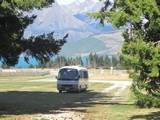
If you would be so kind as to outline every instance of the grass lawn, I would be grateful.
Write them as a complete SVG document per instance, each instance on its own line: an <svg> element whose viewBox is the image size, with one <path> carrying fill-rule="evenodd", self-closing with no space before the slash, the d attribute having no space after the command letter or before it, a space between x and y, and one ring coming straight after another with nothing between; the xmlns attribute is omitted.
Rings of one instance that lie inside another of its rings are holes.
<svg viewBox="0 0 160 120"><path fill-rule="evenodd" d="M78 112L85 112L88 107L90 107L90 105L84 104L80 104L83 102L89 102L96 94L100 94L99 93L95 91L100 91L110 85L100 84L90 84L90 88L88 92L80 93L69 93L59 94L56 90L56 84L51 82L30 82L31 79L41 79L46 78L45 76L39 77L32 76L28 77L24 76L22 80L22 76L18 76L16 77L5 77L4 80L1 76L0 79L0 119L5 120L16 120L27 119L25 120L31 119L31 116L33 116L37 114L54 113L55 110L71 109Z"/></svg>
<svg viewBox="0 0 160 120"><path fill-rule="evenodd" d="M130 80L129 76L127 72L128 71L122 70L113 70L112 75L111 72L109 69L90 69L88 70L89 72L89 76L91 80Z"/></svg>
<svg viewBox="0 0 160 120"><path fill-rule="evenodd" d="M37 69L37 71L34 69L27 69L29 70L25 69L27 70L22 71L22 73L19 72L15 73L0 73L0 79L9 79L20 80L31 79L35 78L33 79L40 78L51 77L55 78L55 75L56 77L58 73L58 69ZM88 69L89 75L90 80L132 80L129 77L129 76L126 70L113 70L112 75L111 72L109 69ZM44 74L43 76L43 71L48 72L48 74L46 75ZM18 71L21 71L21 69L18 69ZM26 75L25 73L26 71ZM31 77L30 75L31 73Z"/></svg>
<svg viewBox="0 0 160 120"><path fill-rule="evenodd" d="M94 83L90 84L89 91L81 93L65 93L59 94L56 90L56 84L51 82L30 82L30 80L35 79L40 79L47 78L47 76L18 76L14 77L0 77L0 120L31 120L38 114L47 114L51 113L54 114L56 110L69 110L85 114L85 120L160 120L160 109L140 109L133 105L134 101L130 94L130 90L128 89L123 92L122 98L118 98L116 101L112 102L111 100L116 90L114 90L109 93L103 93L99 92L108 87L112 85L108 84L100 84Z"/></svg>
<svg viewBox="0 0 160 120"><path fill-rule="evenodd" d="M109 97L111 97L113 93L112 92L109 96L105 95L104 96L103 95L104 99L101 98L101 100L95 104L92 108L90 108L87 110L88 116L86 116L86 120L160 120L160 109L158 108L153 108L149 109L147 108L143 108L143 109L138 107L134 105L134 99L131 95L130 89L128 88L124 93L122 98L117 100L117 101L112 102L111 100L109 103ZM105 96L107 97L104 97Z"/></svg>

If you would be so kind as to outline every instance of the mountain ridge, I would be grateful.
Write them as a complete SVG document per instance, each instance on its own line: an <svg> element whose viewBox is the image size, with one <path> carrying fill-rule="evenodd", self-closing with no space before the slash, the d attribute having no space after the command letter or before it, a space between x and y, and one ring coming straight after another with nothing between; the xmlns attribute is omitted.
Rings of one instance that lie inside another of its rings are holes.
<svg viewBox="0 0 160 120"><path fill-rule="evenodd" d="M80 20L73 16L63 9L63 7L62 7L56 3L51 6L51 7L43 9L42 10L42 11L37 12L37 17L34 22L33 24L32 24L28 27L27 28L25 32L25 37L33 35L37 35L45 33L53 32L54 30L56 38L57 37L63 37L64 34L68 33L69 35L69 40L77 40L84 39L84 38L89 36L93 34L98 32L98 31L94 29L86 23ZM79 36L79 38L76 37Z"/></svg>
<svg viewBox="0 0 160 120"><path fill-rule="evenodd" d="M99 25L99 21L93 20L90 19L83 10L78 12L77 14L69 13L67 7L64 7L64 5L60 6L59 4L55 3L50 7L49 8L45 8L40 11L36 10L32 13L38 15L33 24L28 27L25 32L25 37L27 37L33 35L37 35L51 32L55 32L54 33L55 38L61 38L67 33L69 33L69 38L67 39L67 43L63 46L62 50L59 54L63 56L79 56L77 55L85 56L89 55L90 52L95 52L100 55L109 55L116 54L120 51L123 41L120 31L115 31L117 30L113 28L111 24L106 24L105 26L101 26ZM79 3L81 4L86 6L86 10L92 10L92 8L88 7L83 3ZM20 63L25 63L21 57L19 66L23 65L21 64ZM92 6L91 4L91 7L95 6L99 6L99 4L98 3L94 4L94 2ZM36 64L36 60L35 62L34 58L32 63L32 57L30 63ZM92 3L93 0L87 1L91 3ZM81 16L75 16L79 14ZM70 5L69 3L68 8ZM27 66L26 63L25 66ZM84 17L83 19L81 18Z"/></svg>

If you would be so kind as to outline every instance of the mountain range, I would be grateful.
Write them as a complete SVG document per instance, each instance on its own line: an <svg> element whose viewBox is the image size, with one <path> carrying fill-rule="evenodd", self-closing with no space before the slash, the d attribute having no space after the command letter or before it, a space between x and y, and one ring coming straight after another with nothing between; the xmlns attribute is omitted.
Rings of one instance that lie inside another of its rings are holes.
<svg viewBox="0 0 160 120"><path fill-rule="evenodd" d="M56 3L54 3L51 7L42 9L41 11L36 12L37 17L32 25L31 25L26 29L25 33L25 37L27 37L33 35L37 35L45 33L53 32L54 30L55 34L55 37L62 37L66 34L68 33L69 35L68 41L72 40L70 41L76 40L80 40L85 38L95 33L98 33L98 31L94 29L86 23L78 19L71 14L67 11L61 6ZM77 37L78 36L80 37Z"/></svg>
<svg viewBox="0 0 160 120"><path fill-rule="evenodd" d="M94 0L86 0L83 2L79 2L81 1L77 0L72 3L68 5L63 5L63 7L67 9L68 11L69 9L70 14L74 15L75 14L79 13L88 12L94 8L97 4L98 4L100 3Z"/></svg>
<svg viewBox="0 0 160 120"><path fill-rule="evenodd" d="M83 2L79 2L78 0L68 5L59 5L57 2L51 5L50 7L41 9L42 10L35 10L31 13L28 14L33 14L37 15L37 17L34 22L34 23L27 27L26 31L25 29L24 37L28 37L32 35L39 35L45 33L54 32L54 36L57 38L61 38L62 37L66 34L68 33L69 35L67 42L63 47L60 53L60 55L67 56L76 56L81 55L85 56L89 54L91 52L95 52L101 55L106 54L110 55L114 55L118 53L119 52L123 42L123 39L121 35L121 31L117 31L110 23L105 24L104 26L100 25L98 20L94 20L87 16L87 12L92 12L99 11L103 5L103 1L101 2L95 2L95 0L87 0ZM16 66L21 65L23 58L20 58L20 63ZM35 59L34 62L32 62L32 58L31 57L30 63L35 63Z"/></svg>
<svg viewBox="0 0 160 120"><path fill-rule="evenodd" d="M83 2L81 2L78 0L76 0L76 1L69 5L63 5L64 8L68 9L70 14L71 14L78 19L86 23L91 27L101 32L107 32L113 30L114 30L114 29L111 24L109 24L101 25L99 20L96 20L92 18L87 15L88 13L99 12L104 5L104 0L98 2L94 0L87 0Z"/></svg>

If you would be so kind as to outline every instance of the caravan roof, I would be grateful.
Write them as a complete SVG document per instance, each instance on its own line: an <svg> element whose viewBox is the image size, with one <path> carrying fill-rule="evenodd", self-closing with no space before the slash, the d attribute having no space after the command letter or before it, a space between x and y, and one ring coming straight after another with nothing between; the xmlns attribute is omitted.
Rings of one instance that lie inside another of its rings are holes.
<svg viewBox="0 0 160 120"><path fill-rule="evenodd" d="M60 67L60 71L62 69L68 68L71 69L84 70L88 70L86 68L78 66L65 66L61 68Z"/></svg>

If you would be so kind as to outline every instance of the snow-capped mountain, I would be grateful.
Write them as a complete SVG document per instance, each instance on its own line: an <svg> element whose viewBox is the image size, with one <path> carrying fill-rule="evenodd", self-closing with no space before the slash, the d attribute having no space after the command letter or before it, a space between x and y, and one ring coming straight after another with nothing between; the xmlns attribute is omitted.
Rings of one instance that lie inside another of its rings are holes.
<svg viewBox="0 0 160 120"><path fill-rule="evenodd" d="M97 1L95 0L86 0L82 2L79 0L77 0L72 3L68 5L64 5L65 8L69 10L70 13L74 15L75 14L79 13L86 12L94 7L97 3Z"/></svg>
<svg viewBox="0 0 160 120"><path fill-rule="evenodd" d="M105 0L100 0L102 1L96 0L86 0L82 2L79 0L78 0L74 1L74 2L70 4L64 5L63 6L68 9L71 14L76 15L74 14L84 13L95 12L99 12L104 5Z"/></svg>
<svg viewBox="0 0 160 120"><path fill-rule="evenodd" d="M86 23L91 27L101 32L101 33L105 33L110 31L114 31L115 29L115 27L114 29L111 23L105 23L104 25L100 24L100 20L97 20L93 19L85 14L86 13L81 13L73 15L80 20Z"/></svg>
<svg viewBox="0 0 160 120"><path fill-rule="evenodd" d="M56 3L54 3L51 7L42 9L41 11L37 11L33 13L37 15L37 17L33 24L32 24L26 29L25 33L25 37L27 37L33 35L37 35L45 33L53 32L54 30L56 37L61 37L65 35L67 32L69 35L68 41L69 40L78 40L83 39L95 33L97 33L97 30L95 30L90 26L86 23L78 19L71 14L61 6ZM78 36L80 37L77 37Z"/></svg>
<svg viewBox="0 0 160 120"><path fill-rule="evenodd" d="M90 13L99 12L104 5L104 1L106 0L99 1L91 0L87 0L83 2L81 2L78 0L77 0L71 4L63 6L71 11L69 12L71 13L77 18L82 21L86 23L91 27L101 32L104 32L113 31L114 29L110 23L106 23L104 26L100 24L100 21L98 20L96 20L88 16L87 13Z"/></svg>
<svg viewBox="0 0 160 120"><path fill-rule="evenodd" d="M35 10L31 13L29 14L33 14L37 15L37 18L35 19L33 24L32 24L25 30L24 37L28 37L32 35L38 35L46 33L54 32L54 36L57 38L61 38L66 34L68 33L69 35L67 42L63 47L60 53L58 54L65 56L75 56L80 54L86 56L84 55L88 55L91 52L95 52L98 54L102 55L106 54L110 55L114 55L118 53L123 43L123 39L120 32L112 32L107 34L107 32L115 30L110 23L105 25L104 26L100 25L98 20L94 20L89 17L88 17L86 13L91 12L95 12L99 11L104 4L103 1L99 2L95 0L86 0L83 2L78 1L80 0L75 0L75 2L65 5L60 5L57 3L52 4L52 6L50 7L39 10ZM36 64L35 61L37 60L31 60L31 63ZM23 59L19 62L24 64Z"/></svg>
<svg viewBox="0 0 160 120"><path fill-rule="evenodd" d="M81 11L84 12L92 12L90 13L95 12L99 12L104 5L105 1L106 0L102 0L98 2L91 8L90 8L86 11ZM107 10L109 10L113 7L114 3L114 0L109 0L110 2L110 6L108 6Z"/></svg>

